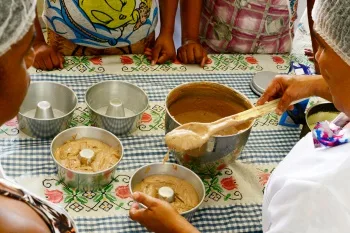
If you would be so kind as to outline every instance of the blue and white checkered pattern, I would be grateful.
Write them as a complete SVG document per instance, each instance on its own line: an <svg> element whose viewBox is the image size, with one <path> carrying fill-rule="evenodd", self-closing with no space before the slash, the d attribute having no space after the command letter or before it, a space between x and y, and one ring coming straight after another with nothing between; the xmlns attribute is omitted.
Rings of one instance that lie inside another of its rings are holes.
<svg viewBox="0 0 350 233"><path fill-rule="evenodd" d="M261 227L261 220L262 213L260 205L234 205L236 206L216 207L206 207L197 211L192 219L191 223L203 233L221 233L225 232L250 233L258 233L262 232ZM85 233L96 233L94 232L115 233L119 232L122 233L147 232L139 224L134 222L127 216L119 216L115 217L101 218L97 219L81 218L76 220L79 230Z"/></svg>
<svg viewBox="0 0 350 233"><path fill-rule="evenodd" d="M121 80L133 83L142 88L148 95L151 101L163 101L170 90L184 82L201 81L210 81L222 83L238 90L252 100L258 97L250 89L249 82L254 74L204 74L196 75L192 74L174 75L144 75L126 76L106 75L84 76L64 76L45 74L45 75L32 75L32 81L53 81L62 83L72 88L78 96L79 102L84 102L84 94L88 87L98 82L108 80ZM7 175L14 177L25 175L50 175L56 173L56 167L50 156L50 141L38 139L0 139L0 155L2 164ZM224 207L205 207L196 212L191 222L203 232L261 232L261 205L233 205ZM299 139L299 129L286 128L277 130L252 131L247 144L239 160L244 162L265 164L280 162ZM120 137L125 149L125 155L117 169L120 171L133 170L147 163L161 161L167 150L164 143L164 135L154 135L150 136ZM142 232L146 230L138 224L133 222L126 216L116 216L105 218L87 218L81 217L76 220L80 231L85 233L96 232ZM172 157L170 162L175 162Z"/></svg>

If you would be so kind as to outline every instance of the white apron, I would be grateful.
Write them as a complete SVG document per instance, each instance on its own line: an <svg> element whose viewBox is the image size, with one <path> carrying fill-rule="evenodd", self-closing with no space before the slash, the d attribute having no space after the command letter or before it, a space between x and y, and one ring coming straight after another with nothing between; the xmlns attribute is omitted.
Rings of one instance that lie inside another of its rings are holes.
<svg viewBox="0 0 350 233"><path fill-rule="evenodd" d="M263 206L263 232L268 233L350 233L350 143L331 148L319 150L315 150L311 133L309 134L300 140L283 161L279 165L273 173L267 185L264 197Z"/></svg>

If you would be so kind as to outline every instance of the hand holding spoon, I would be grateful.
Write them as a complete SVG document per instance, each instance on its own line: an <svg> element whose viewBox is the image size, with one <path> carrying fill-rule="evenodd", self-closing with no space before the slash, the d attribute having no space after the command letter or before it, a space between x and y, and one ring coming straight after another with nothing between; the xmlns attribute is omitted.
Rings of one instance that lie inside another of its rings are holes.
<svg viewBox="0 0 350 233"><path fill-rule="evenodd" d="M277 107L278 103L281 99L277 99L267 103L263 105L252 108L237 114L226 117L210 123L201 123L195 122L189 123L182 125L170 132L165 136L165 141L169 148L174 149L177 151L186 151L195 149L199 148L209 140L209 138L222 130L262 116L266 114L274 111ZM293 102L293 104L302 101L302 100Z"/></svg>

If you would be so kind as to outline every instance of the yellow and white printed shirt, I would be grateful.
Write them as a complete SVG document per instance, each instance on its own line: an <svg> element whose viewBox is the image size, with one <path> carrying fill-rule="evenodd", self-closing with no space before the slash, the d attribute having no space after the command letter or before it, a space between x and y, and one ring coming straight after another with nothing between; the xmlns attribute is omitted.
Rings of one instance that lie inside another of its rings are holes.
<svg viewBox="0 0 350 233"><path fill-rule="evenodd" d="M156 0L45 0L45 6L43 14L43 18L48 28L52 30L61 36L79 45L101 49L115 47L122 47L131 45L145 38L154 31L158 20L158 5Z"/></svg>

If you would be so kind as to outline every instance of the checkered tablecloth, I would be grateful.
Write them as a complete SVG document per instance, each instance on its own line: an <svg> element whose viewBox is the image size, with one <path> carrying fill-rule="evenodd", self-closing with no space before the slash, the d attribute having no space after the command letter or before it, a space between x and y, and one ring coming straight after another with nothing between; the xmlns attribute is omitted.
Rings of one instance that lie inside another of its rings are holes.
<svg viewBox="0 0 350 233"><path fill-rule="evenodd" d="M169 90L184 82L199 81L212 81L225 84L241 92L252 99L258 98L250 89L249 82L253 74L206 74L194 75L188 74L178 75L137 75L121 76L113 75L65 76L54 74L43 74L41 75L32 75L32 81L54 81L62 83L72 88L77 94L80 102L84 102L84 93L88 87L98 82L106 80L121 80L133 83L142 88L148 95L151 101L163 101ZM0 154L2 164L7 175L12 177L55 174L56 168L50 157L50 140L23 138L0 138ZM261 204L250 204L248 205L206 206L197 211L191 222L202 232L261 232ZM293 128L281 128L273 130L262 130L252 131L248 143L239 159L241 162L257 164L276 164L281 161L299 139L300 130ZM123 171L131 171L147 163L161 161L167 149L164 144L164 135L149 135L147 136L138 136L120 137L125 149L125 155L117 170ZM138 224L133 222L126 216L110 216L112 217L95 218L79 217L75 219L81 232L87 233L94 232L147 232ZM173 157L169 162L174 162Z"/></svg>

